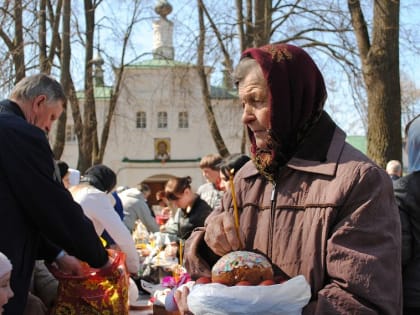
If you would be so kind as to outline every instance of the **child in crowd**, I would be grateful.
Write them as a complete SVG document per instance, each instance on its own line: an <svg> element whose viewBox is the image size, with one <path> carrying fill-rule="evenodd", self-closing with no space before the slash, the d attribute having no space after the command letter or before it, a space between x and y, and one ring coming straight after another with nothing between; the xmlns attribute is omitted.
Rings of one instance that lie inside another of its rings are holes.
<svg viewBox="0 0 420 315"><path fill-rule="evenodd" d="M4 313L3 312L3 307L14 295L14 294L10 286L10 280L12 268L12 265L9 260L4 254L0 252L0 314Z"/></svg>

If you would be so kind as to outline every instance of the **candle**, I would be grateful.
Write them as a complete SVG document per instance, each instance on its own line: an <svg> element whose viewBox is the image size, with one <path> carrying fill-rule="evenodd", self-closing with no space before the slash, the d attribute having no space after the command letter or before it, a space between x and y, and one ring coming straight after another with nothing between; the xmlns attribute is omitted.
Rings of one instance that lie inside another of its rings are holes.
<svg viewBox="0 0 420 315"><path fill-rule="evenodd" d="M182 267L183 263L183 240L180 240L179 247L179 263Z"/></svg>
<svg viewBox="0 0 420 315"><path fill-rule="evenodd" d="M230 171L230 174L229 179L232 197L234 212L235 227L237 235L238 238L240 242L240 246L242 247L242 244L240 239L239 226L239 216L236 198L236 195L233 180L234 171L233 167Z"/></svg>

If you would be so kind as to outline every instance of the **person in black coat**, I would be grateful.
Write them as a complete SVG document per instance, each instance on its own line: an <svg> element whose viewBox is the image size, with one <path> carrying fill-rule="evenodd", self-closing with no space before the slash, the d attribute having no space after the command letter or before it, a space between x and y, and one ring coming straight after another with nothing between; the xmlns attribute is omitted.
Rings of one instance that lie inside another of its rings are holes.
<svg viewBox="0 0 420 315"><path fill-rule="evenodd" d="M177 224L177 237L184 240L190 236L193 230L197 227L204 226L204 222L208 215L211 213L212 209L204 200L199 197L199 195L193 192L191 186L191 176L185 177L174 177L169 179L165 185L165 195L168 200L172 202L174 206L178 207L175 220Z"/></svg>
<svg viewBox="0 0 420 315"><path fill-rule="evenodd" d="M395 196L400 210L400 214L402 230L402 256L403 278L403 291L404 315L420 314L420 114L408 124L406 128L406 134L408 153L408 174L393 182Z"/></svg>
<svg viewBox="0 0 420 315"><path fill-rule="evenodd" d="M13 89L9 98L0 102L0 227L0 251L7 255L13 265L11 285L15 295L4 308L4 315L21 315L25 306L35 259L43 259L49 262L55 261L62 271L73 274L82 274L82 268L78 259L85 261L93 267L99 268L109 265L109 258L98 237L90 220L83 214L83 210L73 199L70 193L61 183L59 172L55 165L52 152L46 136L50 130L52 124L61 115L66 98L60 84L53 78L43 73L23 78Z"/></svg>

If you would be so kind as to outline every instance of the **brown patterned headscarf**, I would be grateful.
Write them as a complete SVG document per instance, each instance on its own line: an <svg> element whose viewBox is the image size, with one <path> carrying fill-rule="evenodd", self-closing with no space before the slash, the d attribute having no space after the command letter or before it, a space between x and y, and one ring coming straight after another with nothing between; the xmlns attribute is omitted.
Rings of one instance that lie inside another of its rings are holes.
<svg viewBox="0 0 420 315"><path fill-rule="evenodd" d="M279 168L286 164L296 151L300 143L310 129L321 115L327 94L322 74L310 56L301 48L287 44L275 44L245 50L240 59L247 57L255 59L261 68L269 90L268 100L270 108L271 126L269 133L270 139L270 152L259 152L252 132L248 127L248 132L251 144L251 152L257 167L265 176L272 180Z"/></svg>

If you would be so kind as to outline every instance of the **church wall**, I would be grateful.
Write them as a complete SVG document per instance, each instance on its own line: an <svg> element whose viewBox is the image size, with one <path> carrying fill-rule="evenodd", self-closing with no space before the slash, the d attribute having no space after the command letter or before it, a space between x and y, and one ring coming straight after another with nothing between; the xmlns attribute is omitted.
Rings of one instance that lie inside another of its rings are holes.
<svg viewBox="0 0 420 315"><path fill-rule="evenodd" d="M199 166L199 159L206 154L217 152L209 130L209 126L205 115L198 75L193 67L167 67L167 68L149 69L138 68L128 69L125 73L121 92L112 122L107 146L103 162L118 173L118 185L133 185L147 178L155 176L154 180L166 180L169 175L192 177L194 187L204 183ZM240 121L241 108L237 100L212 99L212 103L217 122L223 138L231 153L239 152L242 133L242 125ZM158 161L153 163L155 152L155 138L170 139L170 153L171 161L163 164ZM76 143L66 143L62 159L68 162L71 167L75 167L77 163L78 147ZM99 135L102 130L108 107L108 100L96 100ZM168 112L168 126L165 130L157 128L157 114L160 110ZM179 111L187 111L189 115L189 129L178 128L178 115ZM136 128L136 111L145 111L147 115L147 125L145 129ZM73 124L72 114L68 112L68 123ZM124 157L137 162L123 162ZM184 160L182 163L173 162L173 160ZM148 160L147 164L136 161Z"/></svg>

